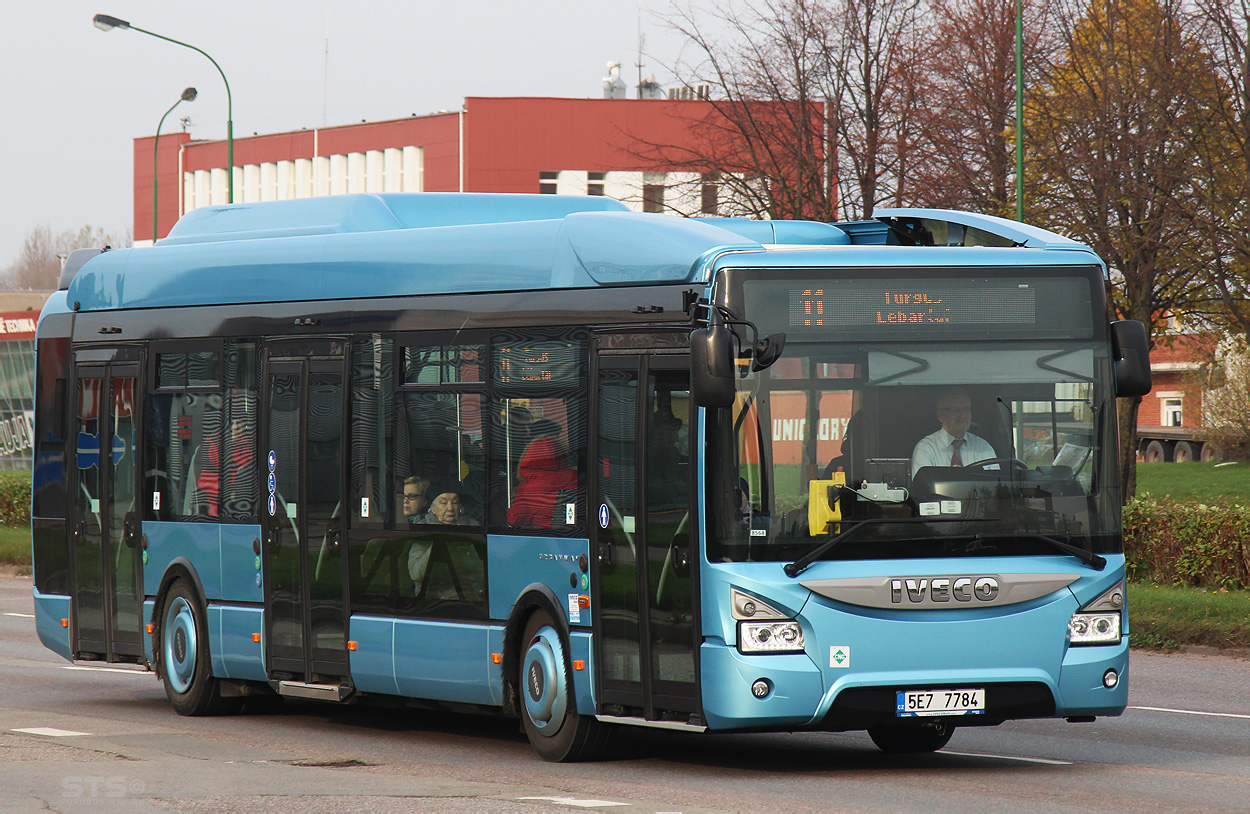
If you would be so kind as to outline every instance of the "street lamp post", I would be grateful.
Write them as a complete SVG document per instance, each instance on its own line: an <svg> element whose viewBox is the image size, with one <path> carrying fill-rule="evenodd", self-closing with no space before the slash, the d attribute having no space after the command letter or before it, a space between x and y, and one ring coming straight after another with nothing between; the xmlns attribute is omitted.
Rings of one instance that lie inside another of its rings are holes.
<svg viewBox="0 0 1250 814"><path fill-rule="evenodd" d="M153 211L152 219L153 223L152 238L154 244L158 238L158 154L159 140L161 129L166 118L181 102L186 101L190 102L196 100L197 92L194 87L187 87L182 93L180 97L165 113L161 118L154 138L153 153L154 153L153 166L154 170L152 203Z"/></svg>
<svg viewBox="0 0 1250 814"><path fill-rule="evenodd" d="M93 19L93 24L102 31L108 31L114 28L139 32L195 51L206 57L218 71L222 78L226 88L228 109L227 130L227 174L228 202L233 203L233 136L232 113L232 98L229 83L220 66L208 53L197 47L162 35L133 26L127 21L104 14L96 14Z"/></svg>

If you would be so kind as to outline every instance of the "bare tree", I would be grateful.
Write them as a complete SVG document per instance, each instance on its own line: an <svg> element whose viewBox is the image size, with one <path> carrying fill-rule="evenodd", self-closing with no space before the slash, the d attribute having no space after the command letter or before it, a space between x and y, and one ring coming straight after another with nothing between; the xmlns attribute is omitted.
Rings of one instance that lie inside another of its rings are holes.
<svg viewBox="0 0 1250 814"><path fill-rule="evenodd" d="M762 0L708 12L676 6L666 19L673 28L687 38L697 56L671 67L680 80L689 86L710 85L711 95L705 103L679 105L677 115L686 119L690 141L682 145L655 143L634 135L644 147L636 155L646 163L693 172L714 174L738 213L757 217L833 219L835 197L830 187L825 146L828 138L820 89L828 87L828 38L833 20L824 5L813 0ZM727 35L713 36L712 31L725 31Z"/></svg>
<svg viewBox="0 0 1250 814"><path fill-rule="evenodd" d="M129 235L119 237L107 233L102 229L86 225L76 230L70 229L54 234L49 226L44 224L35 227L27 233L17 258L7 269L3 279L5 287L23 290L56 290L63 260L75 249L108 246L115 248L129 246L131 242Z"/></svg>
<svg viewBox="0 0 1250 814"><path fill-rule="evenodd" d="M915 80L921 73L916 61L922 47L920 0L840 0L832 14L837 36L831 39L827 54L831 84L825 94L829 102L836 143L832 146L841 194L840 211L852 217L870 218L877 204L894 198L897 204L904 197L906 160L914 134L917 103Z"/></svg>
<svg viewBox="0 0 1250 814"><path fill-rule="evenodd" d="M1210 310L1211 294L1194 267L1209 257L1211 247L1191 226L1203 198L1193 145L1195 138L1217 143L1221 124L1209 114L1224 90L1213 69L1212 59L1194 36L1179 0L1095 0L1088 6L1066 6L1060 19L1064 50L1026 104L1027 130L1031 135L1026 167L1031 197L1026 203L1034 218L1087 242L1110 266L1109 298L1119 316L1144 321L1156 339L1159 323L1170 314ZM1141 399L1120 399L1121 467L1126 497L1135 493L1136 418Z"/></svg>

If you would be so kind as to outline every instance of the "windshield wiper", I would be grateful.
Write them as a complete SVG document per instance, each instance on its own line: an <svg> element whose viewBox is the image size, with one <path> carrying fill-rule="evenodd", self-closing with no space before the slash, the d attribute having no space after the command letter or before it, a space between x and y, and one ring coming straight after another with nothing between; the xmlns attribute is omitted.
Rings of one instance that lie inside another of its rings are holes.
<svg viewBox="0 0 1250 814"><path fill-rule="evenodd" d="M1021 532L1019 533L996 533L992 535L977 535L982 539L1000 538L1019 539L1031 539L1043 542L1057 549L1080 559L1093 568L1100 571L1104 569L1107 562L1105 558L1090 551L1046 535L1034 532Z"/></svg>
<svg viewBox="0 0 1250 814"><path fill-rule="evenodd" d="M795 577L808 568L811 563L862 528L873 525L917 524L967 522L966 518L946 518L919 517L915 518L876 518L859 521L843 531L826 539L793 562L782 567L787 576Z"/></svg>

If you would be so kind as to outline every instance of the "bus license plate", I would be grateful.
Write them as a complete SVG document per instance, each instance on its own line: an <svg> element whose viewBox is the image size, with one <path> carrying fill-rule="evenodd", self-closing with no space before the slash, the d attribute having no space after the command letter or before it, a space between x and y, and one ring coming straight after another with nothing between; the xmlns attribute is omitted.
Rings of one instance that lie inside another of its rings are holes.
<svg viewBox="0 0 1250 814"><path fill-rule="evenodd" d="M896 693L897 717L911 717L985 714L985 689L940 689L918 691L901 691Z"/></svg>

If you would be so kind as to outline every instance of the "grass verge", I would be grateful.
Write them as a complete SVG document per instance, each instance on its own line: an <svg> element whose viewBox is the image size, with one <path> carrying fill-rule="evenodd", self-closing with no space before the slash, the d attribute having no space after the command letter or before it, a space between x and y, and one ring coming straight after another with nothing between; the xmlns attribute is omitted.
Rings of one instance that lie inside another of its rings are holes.
<svg viewBox="0 0 1250 814"><path fill-rule="evenodd" d="M1131 642L1134 647L1159 650L1172 650L1184 645L1197 645L1235 649L1250 649L1250 591L1234 591L1151 585L1140 583L1128 583L1128 605L1131 629Z"/></svg>
<svg viewBox="0 0 1250 814"><path fill-rule="evenodd" d="M0 526L0 565L14 566L18 568L19 573L29 574L31 566L31 542L30 529L26 527L18 527Z"/></svg>
<svg viewBox="0 0 1250 814"><path fill-rule="evenodd" d="M1148 495L1157 500L1169 499L1174 502L1185 503L1227 504L1242 503L1250 492L1250 462L1226 462L1221 465L1214 462L1192 462L1188 463L1138 463L1137 468L1137 496Z"/></svg>

